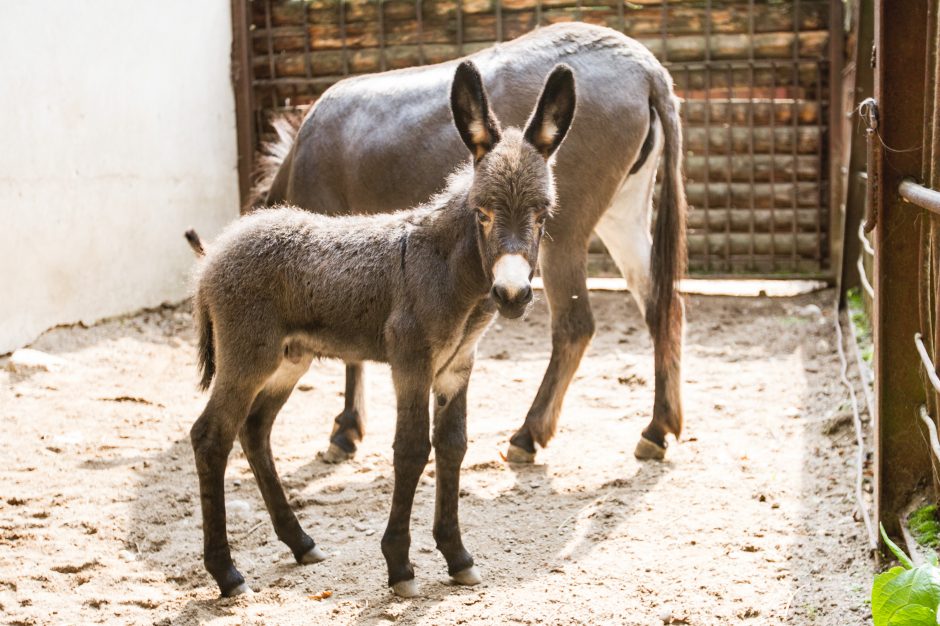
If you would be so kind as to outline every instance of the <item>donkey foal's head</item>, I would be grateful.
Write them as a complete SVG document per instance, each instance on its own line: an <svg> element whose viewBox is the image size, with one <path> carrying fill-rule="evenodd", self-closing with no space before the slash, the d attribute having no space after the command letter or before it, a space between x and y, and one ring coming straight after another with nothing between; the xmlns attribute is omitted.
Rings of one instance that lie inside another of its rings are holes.
<svg viewBox="0 0 940 626"><path fill-rule="evenodd" d="M479 247L485 273L492 283L491 295L502 315L509 318L520 317L532 299L531 281L538 258L538 251L546 221L554 209L555 192L550 159L565 137L574 115L576 101L574 80L570 67L558 65L548 78L524 131L514 128L501 130L499 122L490 110L486 93L479 73L472 62L466 61L458 66L452 86L451 103L455 125L474 159L474 177L468 200L477 213Z"/></svg>

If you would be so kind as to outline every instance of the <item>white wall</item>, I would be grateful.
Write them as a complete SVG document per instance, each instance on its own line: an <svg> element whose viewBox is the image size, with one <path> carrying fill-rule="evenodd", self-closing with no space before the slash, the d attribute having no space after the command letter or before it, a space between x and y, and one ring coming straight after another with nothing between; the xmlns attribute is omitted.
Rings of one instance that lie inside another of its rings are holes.
<svg viewBox="0 0 940 626"><path fill-rule="evenodd" d="M207 240L238 214L237 154L233 93L230 80L230 0L163 0L157 3L122 0L32 0L4 3L0 24L0 355L25 344L53 325L93 320L185 298L193 256L181 234L191 225Z"/></svg>

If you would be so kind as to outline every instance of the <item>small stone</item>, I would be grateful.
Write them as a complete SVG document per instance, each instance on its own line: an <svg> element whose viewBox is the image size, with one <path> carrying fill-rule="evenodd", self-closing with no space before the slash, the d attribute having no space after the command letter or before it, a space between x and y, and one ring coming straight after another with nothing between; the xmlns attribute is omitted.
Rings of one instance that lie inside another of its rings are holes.
<svg viewBox="0 0 940 626"><path fill-rule="evenodd" d="M247 517L251 511L251 505L247 501L238 499L228 500L226 504L226 512L232 516L241 517Z"/></svg>
<svg viewBox="0 0 940 626"><path fill-rule="evenodd" d="M7 369L12 372L21 374L30 372L43 371L57 371L63 368L67 363L65 359L37 350L25 348L14 351L7 364Z"/></svg>
<svg viewBox="0 0 940 626"><path fill-rule="evenodd" d="M657 614L659 619L665 624L670 624L673 618L671 609L667 608L661 608Z"/></svg>
<svg viewBox="0 0 940 626"><path fill-rule="evenodd" d="M121 550L118 554L121 559L129 562L137 560L137 556L135 553L128 550Z"/></svg>
<svg viewBox="0 0 940 626"><path fill-rule="evenodd" d="M298 390L302 392L308 392L312 390L313 390L313 386L310 384L306 383L302 383L297 386Z"/></svg>

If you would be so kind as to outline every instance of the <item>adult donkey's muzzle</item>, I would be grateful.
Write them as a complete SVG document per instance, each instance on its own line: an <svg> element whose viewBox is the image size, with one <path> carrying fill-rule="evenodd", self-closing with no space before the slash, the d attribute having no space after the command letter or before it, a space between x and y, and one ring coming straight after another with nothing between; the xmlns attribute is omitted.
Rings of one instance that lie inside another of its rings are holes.
<svg viewBox="0 0 940 626"><path fill-rule="evenodd" d="M528 261L524 256L517 254L508 254L500 257L493 268L494 281L491 293L501 315L508 318L517 318L524 313L533 296L531 281L533 271Z"/></svg>

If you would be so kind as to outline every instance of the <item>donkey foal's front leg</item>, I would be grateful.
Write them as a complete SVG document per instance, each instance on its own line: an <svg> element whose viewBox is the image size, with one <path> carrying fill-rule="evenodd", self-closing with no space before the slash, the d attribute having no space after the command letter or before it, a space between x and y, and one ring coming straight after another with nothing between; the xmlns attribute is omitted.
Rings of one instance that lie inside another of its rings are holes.
<svg viewBox="0 0 940 626"><path fill-rule="evenodd" d="M429 426L430 418L428 408L430 385L426 376L404 374L393 369L398 408L398 414L393 448L394 484L392 504L387 527L381 542L388 569L388 583L396 595L403 597L413 597L419 594L414 578L414 569L409 557L410 545L410 520L415 492L420 476L427 464L430 454Z"/></svg>
<svg viewBox="0 0 940 626"><path fill-rule="evenodd" d="M463 545L458 516L460 468L467 448L466 419L466 401L467 387L465 382L461 389L449 399L444 395L438 395L436 403L433 443L435 451L436 475L436 502L433 532L437 547L447 561L448 571L454 582L464 585L475 585L483 581L474 565L473 558Z"/></svg>

